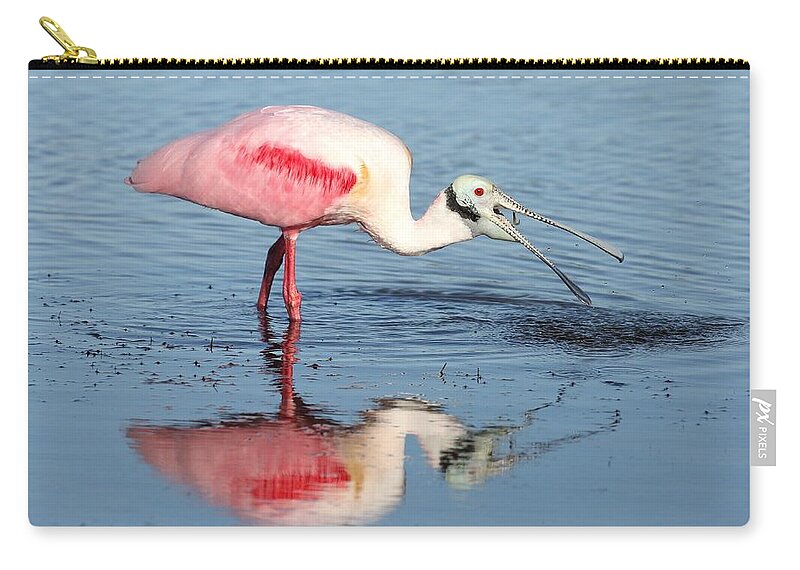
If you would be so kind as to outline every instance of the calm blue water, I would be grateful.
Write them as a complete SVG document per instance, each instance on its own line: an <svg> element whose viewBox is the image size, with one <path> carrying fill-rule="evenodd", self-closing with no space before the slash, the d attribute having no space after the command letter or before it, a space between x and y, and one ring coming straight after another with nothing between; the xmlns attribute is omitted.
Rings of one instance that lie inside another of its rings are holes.
<svg viewBox="0 0 800 570"><path fill-rule="evenodd" d="M749 497L747 430L749 275L748 81L744 79L556 79L399 78L400 72L368 73L384 78L320 78L324 72L287 73L289 79L219 77L156 79L176 72L96 72L85 78L44 71L29 81L29 515L36 525L380 524L385 525L735 525L747 522ZM487 176L528 206L617 245L627 256L622 264L567 234L526 219L519 228L594 299L593 309L580 305L555 275L518 244L479 239L416 258L403 258L379 248L353 226L314 229L298 240L298 282L304 296L302 328L289 327L278 291L265 319L254 308L266 251L278 230L167 197L137 194L122 183L138 159L175 137L222 123L238 114L267 104L312 104L343 111L379 124L400 136L413 151L412 206L417 217L454 177L467 171Z"/></svg>

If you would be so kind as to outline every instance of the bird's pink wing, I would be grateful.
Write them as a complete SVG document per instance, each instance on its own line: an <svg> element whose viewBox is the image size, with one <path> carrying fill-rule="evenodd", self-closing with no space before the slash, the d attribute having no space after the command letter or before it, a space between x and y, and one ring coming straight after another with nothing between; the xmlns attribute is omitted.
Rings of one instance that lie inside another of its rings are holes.
<svg viewBox="0 0 800 570"><path fill-rule="evenodd" d="M251 426L247 424L206 428L134 427L128 430L128 436L146 461L173 479L199 487L206 495L228 506L247 508L249 501L287 501L284 506L290 506L288 501L313 499L327 487L346 487L351 478L330 437L325 437L311 430L300 429L289 422L263 421Z"/></svg>
<svg viewBox="0 0 800 570"><path fill-rule="evenodd" d="M302 228L318 223L330 206L353 189L358 181L359 159L347 149L348 133L359 122L347 116L320 109L296 107L268 107L239 117L213 130L191 135L168 144L140 162L127 181L138 191L166 194L266 224L285 228L292 227Z"/></svg>

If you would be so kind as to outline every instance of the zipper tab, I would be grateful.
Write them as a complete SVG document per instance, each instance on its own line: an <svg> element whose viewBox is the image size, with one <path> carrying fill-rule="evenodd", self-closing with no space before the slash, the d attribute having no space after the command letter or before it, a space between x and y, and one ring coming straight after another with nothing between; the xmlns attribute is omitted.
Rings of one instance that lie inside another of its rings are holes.
<svg viewBox="0 0 800 570"><path fill-rule="evenodd" d="M99 64L96 52L93 49L76 45L62 28L55 21L48 17L44 16L39 19L39 23L47 32L64 50L63 55L54 55L42 57L42 61L47 61L59 63L67 61L75 63L92 64ZM81 56L81 51L85 54Z"/></svg>

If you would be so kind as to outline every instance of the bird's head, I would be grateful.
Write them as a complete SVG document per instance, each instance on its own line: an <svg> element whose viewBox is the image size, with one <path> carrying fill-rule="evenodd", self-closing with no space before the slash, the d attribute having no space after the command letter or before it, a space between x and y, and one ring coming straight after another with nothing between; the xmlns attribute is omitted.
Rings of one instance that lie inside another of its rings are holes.
<svg viewBox="0 0 800 570"><path fill-rule="evenodd" d="M444 192L447 208L458 214L466 226L470 228L474 236L484 235L493 239L519 242L540 259L557 274L579 300L591 306L591 299L575 284L550 260L529 241L516 227L518 224L517 213L566 231L592 244L622 262L624 257L621 251L613 246L568 226L543 216L527 208L501 190L488 179L474 175L463 175L456 178ZM510 221L503 213L503 209L513 213Z"/></svg>

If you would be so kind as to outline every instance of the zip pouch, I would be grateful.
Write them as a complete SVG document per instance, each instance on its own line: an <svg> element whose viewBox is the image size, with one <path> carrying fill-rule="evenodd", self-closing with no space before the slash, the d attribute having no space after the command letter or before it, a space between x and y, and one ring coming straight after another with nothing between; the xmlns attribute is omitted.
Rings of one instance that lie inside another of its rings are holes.
<svg viewBox="0 0 800 570"><path fill-rule="evenodd" d="M52 19L41 23L64 48L64 55L29 63L29 518L36 525L740 525L748 521L749 265L749 64L736 60L106 60L75 44Z"/></svg>

